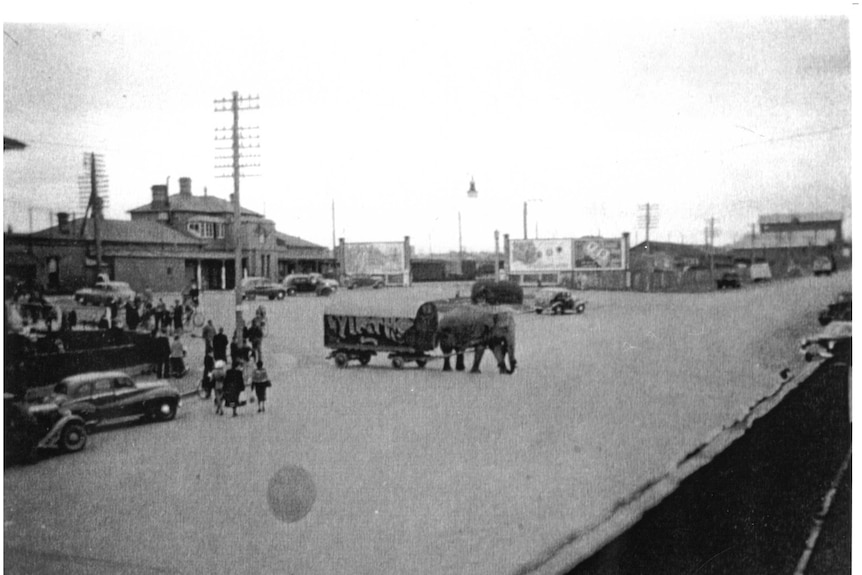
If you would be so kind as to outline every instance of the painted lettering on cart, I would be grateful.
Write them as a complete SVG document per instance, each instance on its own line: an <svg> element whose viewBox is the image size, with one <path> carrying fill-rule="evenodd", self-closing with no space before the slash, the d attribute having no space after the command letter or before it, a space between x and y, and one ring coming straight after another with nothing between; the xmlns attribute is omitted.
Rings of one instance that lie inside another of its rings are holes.
<svg viewBox="0 0 862 575"><path fill-rule="evenodd" d="M337 334L338 339L343 341L355 338L373 337L401 343L405 333L413 324L413 320L408 318L340 315L326 315L327 331L332 334Z"/></svg>

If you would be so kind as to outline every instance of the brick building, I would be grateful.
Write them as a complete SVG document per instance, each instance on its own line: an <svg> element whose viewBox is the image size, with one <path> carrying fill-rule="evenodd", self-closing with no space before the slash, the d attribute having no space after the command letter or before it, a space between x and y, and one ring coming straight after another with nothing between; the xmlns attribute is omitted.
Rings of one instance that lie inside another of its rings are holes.
<svg viewBox="0 0 862 575"><path fill-rule="evenodd" d="M190 178L180 178L180 193L169 196L165 185L153 185L150 203L130 210L131 220L102 220L98 226L103 266L111 278L129 282L136 291L149 287L156 291L179 291L195 279L203 289L234 289L234 260L233 205L229 201L205 194L198 196L192 194ZM68 292L94 283L97 275L96 230L92 219L69 221L68 214L60 213L56 226L30 234L4 233L4 273L17 279L33 281L46 287L49 292ZM243 276L263 276L276 280L292 272L323 272L332 270L335 263L328 248L276 231L274 222L251 210L241 208L240 242L243 247L242 264Z"/></svg>

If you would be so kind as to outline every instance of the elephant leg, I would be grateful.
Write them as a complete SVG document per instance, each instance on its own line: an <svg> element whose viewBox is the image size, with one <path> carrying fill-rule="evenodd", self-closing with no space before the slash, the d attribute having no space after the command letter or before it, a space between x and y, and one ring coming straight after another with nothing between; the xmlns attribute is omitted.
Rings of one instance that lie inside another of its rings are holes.
<svg viewBox="0 0 862 575"><path fill-rule="evenodd" d="M474 359L472 367L469 373L481 373L479 368L482 359L485 352L486 346L480 345L475 348L474 355Z"/></svg>
<svg viewBox="0 0 862 575"><path fill-rule="evenodd" d="M510 373L507 367L505 362L506 354L506 348L504 342L498 342L492 346L492 352L495 358L498 367L499 373L504 374Z"/></svg>
<svg viewBox="0 0 862 575"><path fill-rule="evenodd" d="M456 371L465 371L464 354L463 352L459 352L456 356L456 368L455 366Z"/></svg>

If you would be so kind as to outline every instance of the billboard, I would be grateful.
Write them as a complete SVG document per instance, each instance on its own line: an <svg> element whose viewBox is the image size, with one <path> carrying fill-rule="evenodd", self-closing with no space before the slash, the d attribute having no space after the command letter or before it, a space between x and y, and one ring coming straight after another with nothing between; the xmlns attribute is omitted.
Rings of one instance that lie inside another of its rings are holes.
<svg viewBox="0 0 862 575"><path fill-rule="evenodd" d="M528 239L524 240L510 240L510 272L515 273L549 271L564 271L572 269L572 239Z"/></svg>
<svg viewBox="0 0 862 575"><path fill-rule="evenodd" d="M405 263L405 242L371 242L367 243L344 243L344 272L350 275L356 274L361 275L400 274L407 271Z"/></svg>
<svg viewBox="0 0 862 575"><path fill-rule="evenodd" d="M572 240L574 263L573 269L577 270L594 269L623 269L624 265L623 252L623 238L610 238L590 237Z"/></svg>

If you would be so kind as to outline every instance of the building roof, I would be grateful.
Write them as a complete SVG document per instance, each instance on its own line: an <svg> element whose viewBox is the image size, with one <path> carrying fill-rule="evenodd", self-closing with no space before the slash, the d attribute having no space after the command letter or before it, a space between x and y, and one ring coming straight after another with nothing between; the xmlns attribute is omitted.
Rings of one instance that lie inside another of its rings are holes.
<svg viewBox="0 0 862 575"><path fill-rule="evenodd" d="M759 217L759 224L793 224L823 222L839 222L843 220L843 213L835 211L830 211L826 212L797 213L775 214L766 214Z"/></svg>
<svg viewBox="0 0 862 575"><path fill-rule="evenodd" d="M633 256L650 253L665 253L677 257L703 258L707 253L702 246L667 242L648 241L644 241L632 247L631 252ZM648 242L649 250L647 251L646 246Z"/></svg>
<svg viewBox="0 0 862 575"><path fill-rule="evenodd" d="M4 150L18 150L26 148L26 144L20 141L13 138L4 136Z"/></svg>
<svg viewBox="0 0 862 575"><path fill-rule="evenodd" d="M232 215L234 212L233 204L229 201L213 196L198 196L180 193L169 196L168 200L169 210L173 212L188 212L204 214L217 214ZM128 211L131 213L140 213L161 212L166 210L159 207L154 207L152 202ZM246 208L241 208L243 216L250 216L263 218L263 215Z"/></svg>
<svg viewBox="0 0 862 575"><path fill-rule="evenodd" d="M802 231L767 233L754 236L753 241L751 234L747 234L743 238L727 247L734 250L791 248L814 247L827 247L836 241L835 233L831 230L814 231L810 230L800 230Z"/></svg>
<svg viewBox="0 0 862 575"><path fill-rule="evenodd" d="M101 222L101 237L103 241L123 243L139 243L150 244L155 243L181 245L203 245L205 242L191 235L176 230L164 224L146 220L131 221L106 219ZM80 235L82 220L78 219L69 221L70 233L61 233L59 225L30 234L30 237L56 239L77 239L94 240L93 219L88 218L84 227L83 239Z"/></svg>
<svg viewBox="0 0 862 575"><path fill-rule="evenodd" d="M327 248L302 239L298 237L285 234L280 232L275 233L277 244L281 247L302 248L323 249L327 249Z"/></svg>

